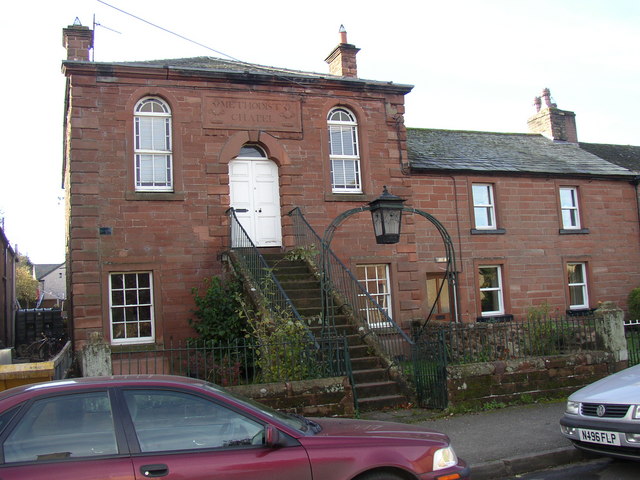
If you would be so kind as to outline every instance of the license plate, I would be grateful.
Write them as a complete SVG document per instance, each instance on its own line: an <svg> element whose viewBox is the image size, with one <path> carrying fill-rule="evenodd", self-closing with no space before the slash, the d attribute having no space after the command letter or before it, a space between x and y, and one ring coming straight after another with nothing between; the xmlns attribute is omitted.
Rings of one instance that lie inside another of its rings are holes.
<svg viewBox="0 0 640 480"><path fill-rule="evenodd" d="M620 433L594 430L583 429L579 429L579 436L581 441L600 444L620 446Z"/></svg>

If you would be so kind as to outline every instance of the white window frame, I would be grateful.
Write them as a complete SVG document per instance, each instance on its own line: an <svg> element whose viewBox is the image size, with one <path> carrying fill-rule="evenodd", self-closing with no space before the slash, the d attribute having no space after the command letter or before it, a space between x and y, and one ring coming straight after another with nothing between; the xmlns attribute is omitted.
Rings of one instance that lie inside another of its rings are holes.
<svg viewBox="0 0 640 480"><path fill-rule="evenodd" d="M577 187L560 187L559 192L561 211L562 223L563 229L569 230L570 229L581 229L581 224L579 206L578 191Z"/></svg>
<svg viewBox="0 0 640 480"><path fill-rule="evenodd" d="M504 304L503 279L502 278L502 265L480 265L478 268L478 284L480 296L480 302L481 316L485 317L498 315L502 315L505 313ZM493 293L497 293L498 306L498 310L486 311L482 311L482 298L485 292ZM481 269L496 269L497 286L483 286L481 282L484 277L480 274Z"/></svg>
<svg viewBox="0 0 640 480"><path fill-rule="evenodd" d="M111 343L115 345L120 344L129 344L152 343L155 337L154 290L153 275L152 271L134 271L130 272L110 272L108 280L109 288L109 311ZM141 324L150 322L150 335L140 336ZM126 286L125 276L135 275L135 286ZM138 335L129 337L127 327L135 324ZM140 286L139 275L148 275L148 286ZM115 336L116 325L124 327L124 337ZM122 288L114 286L114 276L122 276ZM139 319L142 311L149 311L149 318ZM133 295L135 291L135 301L131 301L131 297L126 294ZM136 319L134 320L128 319L128 315Z"/></svg>
<svg viewBox="0 0 640 480"><path fill-rule="evenodd" d="M496 222L494 188L493 184L479 183L472 183L472 190L474 213L474 220L475 228L479 230L493 230L497 229ZM481 199L481 192L483 197L487 197Z"/></svg>
<svg viewBox="0 0 640 480"><path fill-rule="evenodd" d="M392 309L392 297L390 279L390 270L388 264L358 264L356 269L358 280L363 287L386 313L391 320L393 318ZM378 328L391 326L388 321L381 321L377 313L377 309L364 308L360 308L366 315L368 325L373 328ZM365 297L365 294L359 294L359 297ZM368 305L365 301L364 305ZM382 269L382 276L380 274Z"/></svg>
<svg viewBox="0 0 640 480"><path fill-rule="evenodd" d="M135 190L143 192L173 192L173 167L171 111L167 103L157 97L145 97L136 104L134 111L134 176ZM142 129L146 129L148 145L143 145L145 141L141 135ZM147 111L148 107L152 111Z"/></svg>
<svg viewBox="0 0 640 480"><path fill-rule="evenodd" d="M327 117L331 171L331 179L332 193L348 193L353 194L362 193L362 184L357 122L354 114L342 106L331 110Z"/></svg>
<svg viewBox="0 0 640 480"><path fill-rule="evenodd" d="M588 309L589 306L587 275L587 264L584 262L567 262L567 283L569 290L569 309L572 310ZM583 302L579 304L573 302L574 294L573 296L572 291L578 289L580 290L582 296ZM581 279L572 279L571 274L572 266L575 272L576 271L575 267L579 267Z"/></svg>

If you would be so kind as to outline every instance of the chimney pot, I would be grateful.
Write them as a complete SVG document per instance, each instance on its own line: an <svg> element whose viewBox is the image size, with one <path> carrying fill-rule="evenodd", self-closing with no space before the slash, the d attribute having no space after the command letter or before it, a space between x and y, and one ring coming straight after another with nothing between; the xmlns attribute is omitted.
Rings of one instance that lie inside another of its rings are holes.
<svg viewBox="0 0 640 480"><path fill-rule="evenodd" d="M539 112L541 108L541 97L537 96L535 97L534 98L534 102L533 104L536 110L536 112Z"/></svg>
<svg viewBox="0 0 640 480"><path fill-rule="evenodd" d="M357 69L356 56L360 49L357 48L347 42L347 33L345 28L342 24L339 29L340 37L340 44L336 47L334 49L325 60L329 65L330 74L345 77L357 78Z"/></svg>
<svg viewBox="0 0 640 480"><path fill-rule="evenodd" d="M340 25L339 31L340 35L340 43L342 44L346 44L348 43L347 38L347 33L345 28L344 25Z"/></svg>
<svg viewBox="0 0 640 480"><path fill-rule="evenodd" d="M557 107L557 104L551 102L551 98L550 89L546 88L545 88L542 93L542 97L545 101L545 105L548 107Z"/></svg>
<svg viewBox="0 0 640 480"><path fill-rule="evenodd" d="M574 112L570 111L561 110L557 108L557 104L552 102L549 88L545 88L542 92L542 97L535 97L534 102L536 113L528 119L528 126L531 133L541 134L555 141L562 141L572 143L578 143L577 134L577 130ZM545 103L545 108L541 108L542 98Z"/></svg>

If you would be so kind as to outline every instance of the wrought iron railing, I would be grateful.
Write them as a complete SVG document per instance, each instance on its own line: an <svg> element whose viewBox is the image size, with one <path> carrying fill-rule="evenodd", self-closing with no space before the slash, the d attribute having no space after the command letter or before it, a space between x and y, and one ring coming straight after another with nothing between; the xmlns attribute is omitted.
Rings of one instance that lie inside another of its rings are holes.
<svg viewBox="0 0 640 480"><path fill-rule="evenodd" d="M112 352L112 368L114 374L159 374L178 375L207 380L222 386L244 385L248 384L304 380L341 376L347 376L352 380L351 364L346 339L342 338L324 339L318 342L313 341L261 342L248 338L239 338L233 341L224 343L216 343L209 341L191 341L174 343L171 339L168 345L147 350L139 348L122 349Z"/></svg>
<svg viewBox="0 0 640 480"><path fill-rule="evenodd" d="M625 336L627 341L628 361L629 366L640 364L640 322L636 319L635 321L625 322Z"/></svg>
<svg viewBox="0 0 640 480"><path fill-rule="evenodd" d="M334 334L335 330L334 317L336 310L340 310L353 316L363 337L370 337L380 348L385 357L393 364L398 364L407 360L411 357L411 346L413 342L380 305L373 298L349 270L329 248L323 248L323 241L306 220L298 207L288 213L293 218L294 235L296 247L306 249L310 254L305 256L316 264L314 266L325 286L325 290L330 292L329 298L333 307L332 311L326 311L329 307L325 306L323 325L329 335Z"/></svg>
<svg viewBox="0 0 640 480"><path fill-rule="evenodd" d="M538 356L555 355L603 349L602 341L598 334L593 316L575 318L571 317L561 318L543 318L519 322L479 323L452 323L427 326L422 332L420 339L433 342L436 338L443 338L447 349L447 360L449 364L459 364L517 359Z"/></svg>
<svg viewBox="0 0 640 480"><path fill-rule="evenodd" d="M273 273L273 269L269 266L239 221L232 207L227 212L230 223L230 245L236 261L240 262L243 273L249 277L253 288L257 289L265 301L267 309L280 315L289 317L304 327L308 339L315 342L315 337L304 321L292 302Z"/></svg>

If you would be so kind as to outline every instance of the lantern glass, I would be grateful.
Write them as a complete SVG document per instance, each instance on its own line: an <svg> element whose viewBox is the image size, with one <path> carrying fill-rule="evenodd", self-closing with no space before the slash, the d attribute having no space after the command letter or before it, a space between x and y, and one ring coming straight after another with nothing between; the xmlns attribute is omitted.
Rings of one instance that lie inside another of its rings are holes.
<svg viewBox="0 0 640 480"><path fill-rule="evenodd" d="M404 200L396 196L389 193L385 187L383 193L380 197L369 204L372 216L372 220L377 244L394 244L399 242L401 226L401 219Z"/></svg>

